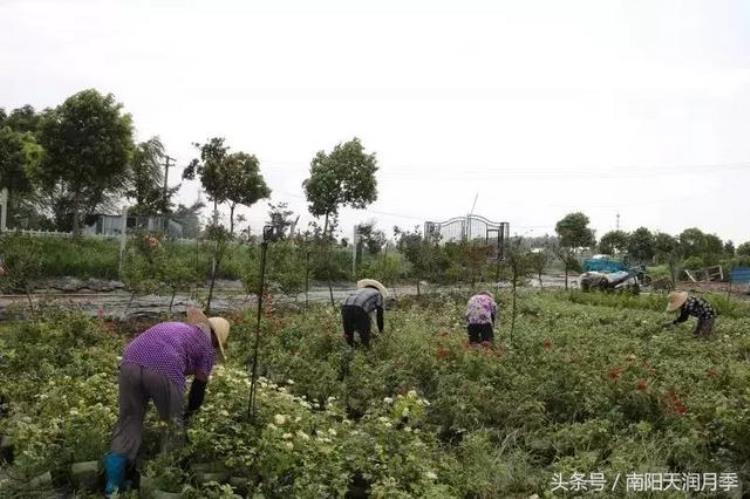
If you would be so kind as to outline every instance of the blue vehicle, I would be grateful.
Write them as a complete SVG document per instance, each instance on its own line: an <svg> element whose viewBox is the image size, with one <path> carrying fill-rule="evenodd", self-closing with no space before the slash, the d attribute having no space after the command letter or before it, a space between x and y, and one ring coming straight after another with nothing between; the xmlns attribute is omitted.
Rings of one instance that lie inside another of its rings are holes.
<svg viewBox="0 0 750 499"><path fill-rule="evenodd" d="M624 263L605 256L601 256L585 260L583 268L585 272L615 273L616 272L628 271L629 269Z"/></svg>
<svg viewBox="0 0 750 499"><path fill-rule="evenodd" d="M585 291L592 289L611 290L618 289L623 286L628 288L639 289L641 285L647 285L649 280L644 267L630 267L620 261L612 259L606 255L596 255L595 257L585 260L583 267L584 272L579 279L579 286Z"/></svg>

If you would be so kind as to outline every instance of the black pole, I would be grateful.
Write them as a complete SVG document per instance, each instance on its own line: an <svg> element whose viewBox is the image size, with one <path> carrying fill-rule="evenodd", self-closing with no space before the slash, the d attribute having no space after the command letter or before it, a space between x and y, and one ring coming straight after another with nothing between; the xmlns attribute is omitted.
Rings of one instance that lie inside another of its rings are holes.
<svg viewBox="0 0 750 499"><path fill-rule="evenodd" d="M310 250L306 248L306 255L305 278L305 307L307 311L309 304L309 280L310 268L309 264L310 256Z"/></svg>
<svg viewBox="0 0 750 499"><path fill-rule="evenodd" d="M256 323L255 342L253 350L253 354L251 370L251 381L249 407L249 415L252 421L255 419L255 410L257 370L260 342L260 333L262 310L263 294L265 282L266 255L268 246L268 242L264 240L261 244L260 277L260 282L258 294L257 319Z"/></svg>

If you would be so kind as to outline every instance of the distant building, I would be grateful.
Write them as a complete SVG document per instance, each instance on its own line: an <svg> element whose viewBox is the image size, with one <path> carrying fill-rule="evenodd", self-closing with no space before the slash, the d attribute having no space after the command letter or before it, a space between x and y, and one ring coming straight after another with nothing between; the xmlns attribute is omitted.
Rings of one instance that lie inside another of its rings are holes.
<svg viewBox="0 0 750 499"><path fill-rule="evenodd" d="M161 232L171 238L183 238L183 227L180 223L163 216L139 216L133 215L127 217L126 227L128 231L141 230L151 232ZM98 235L113 237L121 236L122 228L122 215L100 214L95 214L88 218L88 220L94 220L82 230L84 234Z"/></svg>

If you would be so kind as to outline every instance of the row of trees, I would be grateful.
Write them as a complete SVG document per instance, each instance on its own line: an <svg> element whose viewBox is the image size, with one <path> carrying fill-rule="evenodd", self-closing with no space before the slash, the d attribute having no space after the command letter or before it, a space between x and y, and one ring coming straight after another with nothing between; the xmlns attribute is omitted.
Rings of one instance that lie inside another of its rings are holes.
<svg viewBox="0 0 750 499"><path fill-rule="evenodd" d="M56 107L38 112L30 105L7 112L0 108L0 188L8 189L10 218L12 225L72 231L76 235L80 234L83 217L98 210L111 211L120 200L128 197L134 205L130 211L137 215L172 215L184 222L193 236L202 204L173 207L172 198L180 186L168 187L164 177L164 162L169 159L159 138L155 136L141 143L135 143L132 118L114 96L89 89L75 94ZM196 144L201 158L193 160L185 171L184 177L190 179L198 176L215 207L221 203L228 203L230 210L230 232L234 232L234 210L239 205L250 205L271 194L259 170L259 162L255 156L242 152L230 152L222 138L212 138L205 145Z"/></svg>

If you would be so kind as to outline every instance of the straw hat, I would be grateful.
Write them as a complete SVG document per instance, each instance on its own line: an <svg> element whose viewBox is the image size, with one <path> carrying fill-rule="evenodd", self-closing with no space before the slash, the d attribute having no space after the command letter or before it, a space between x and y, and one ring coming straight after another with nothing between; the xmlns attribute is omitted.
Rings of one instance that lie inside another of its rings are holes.
<svg viewBox="0 0 750 499"><path fill-rule="evenodd" d="M667 312L673 312L677 310L687 301L688 297L688 293L683 291L673 292L669 293L668 298L669 302L667 306Z"/></svg>
<svg viewBox="0 0 750 499"><path fill-rule="evenodd" d="M378 290L384 299L388 297L388 292L385 286L378 281L373 279L363 279L357 282L357 287L360 288L370 287Z"/></svg>
<svg viewBox="0 0 750 499"><path fill-rule="evenodd" d="M227 320L221 317L215 317L207 318L203 312L198 309L190 306L187 310L187 323L198 326L210 337L212 330L217 339L218 349L222 359L226 360L225 350L228 339L230 324Z"/></svg>

